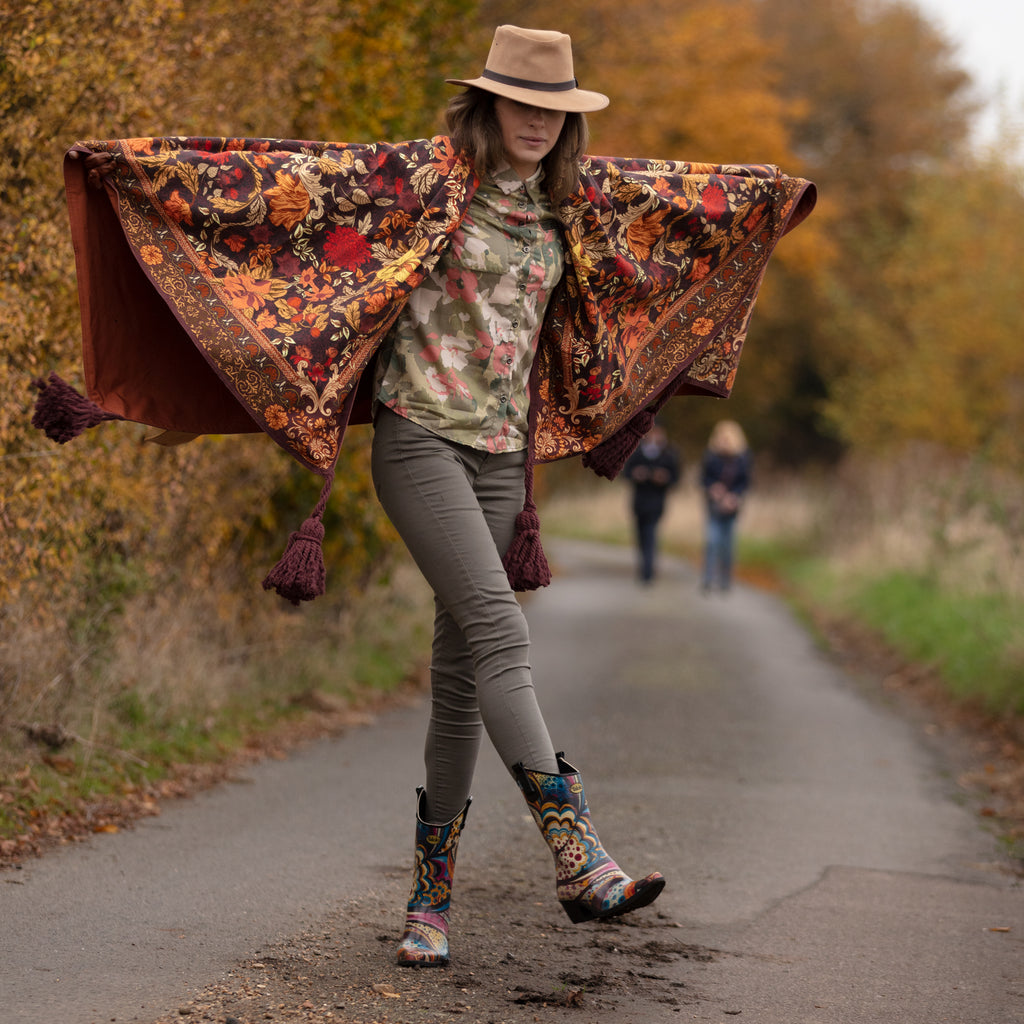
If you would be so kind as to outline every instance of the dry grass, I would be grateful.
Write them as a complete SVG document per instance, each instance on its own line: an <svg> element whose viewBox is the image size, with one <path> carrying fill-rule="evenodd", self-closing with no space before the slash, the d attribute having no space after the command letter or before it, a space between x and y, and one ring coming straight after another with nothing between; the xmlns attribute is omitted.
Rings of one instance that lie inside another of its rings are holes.
<svg viewBox="0 0 1024 1024"><path fill-rule="evenodd" d="M797 547L826 558L834 570L843 575L878 575L895 570L930 576L941 587L963 594L997 594L1015 599L1024 596L1024 480L920 444L889 460L851 459L835 470L803 474L760 471L745 504L738 531L740 543ZM624 481L592 481L580 475L565 476L542 506L544 529L571 536L585 536L617 543L631 543L630 489ZM666 549L693 554L700 548L703 531L703 502L693 470L670 497L659 535Z"/></svg>
<svg viewBox="0 0 1024 1024"><path fill-rule="evenodd" d="M775 474L751 491L742 512L740 536L752 541L790 544L804 540L815 533L825 498L826 484L816 479L789 474ZM542 524L544 531L567 536L587 537L619 544L632 543L631 489L623 480L593 482L581 479L569 486L560 486L542 505ZM704 503L695 472L691 471L669 497L659 532L662 546L667 550L692 556L701 548L704 525Z"/></svg>
<svg viewBox="0 0 1024 1024"><path fill-rule="evenodd" d="M343 711L397 691L419 676L428 651L428 632L433 612L430 594L414 567L401 559L389 567L387 577L346 603L340 590L298 610L262 590L216 594L198 589L133 595L114 612L99 609L91 619L53 631L52 622L7 611L8 632L0 645L3 703L0 718L0 838L21 837L12 849L33 848L40 840L39 829L60 831L83 815L81 808L97 798L133 798L161 779L176 778L183 765L224 762L309 712Z"/></svg>
<svg viewBox="0 0 1024 1024"><path fill-rule="evenodd" d="M900 457L884 462L852 460L841 470L823 512L831 526L828 549L836 567L846 572L877 573L880 569L904 571L932 577L940 587L965 594L997 594L1015 598L1024 597L1024 482L1018 477L986 467L966 457L956 458L924 444L908 448Z"/></svg>

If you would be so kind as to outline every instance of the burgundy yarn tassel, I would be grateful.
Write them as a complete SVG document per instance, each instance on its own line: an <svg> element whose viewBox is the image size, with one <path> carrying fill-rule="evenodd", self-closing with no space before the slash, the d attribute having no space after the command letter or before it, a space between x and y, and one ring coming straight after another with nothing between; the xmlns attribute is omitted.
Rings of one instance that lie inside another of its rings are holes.
<svg viewBox="0 0 1024 1024"><path fill-rule="evenodd" d="M582 464L591 469L598 475L612 480L619 474L630 455L634 452L642 438L649 432L655 421L655 412L645 408L639 412L621 429L582 457Z"/></svg>
<svg viewBox="0 0 1024 1024"><path fill-rule="evenodd" d="M33 426L44 431L51 440L63 444L75 438L88 429L102 422L123 420L122 416L106 411L79 393L52 371L47 380L37 379L32 384L39 392L31 422Z"/></svg>
<svg viewBox="0 0 1024 1024"><path fill-rule="evenodd" d="M515 535L502 560L513 591L529 591L548 586L551 581L551 572L540 539L540 522L533 496L533 464L532 451L528 451L525 467L525 500L523 510L517 514L515 524Z"/></svg>
<svg viewBox="0 0 1024 1024"><path fill-rule="evenodd" d="M297 531L292 533L281 558L268 574L262 584L264 590L273 590L296 606L302 601L310 601L324 593L326 588L326 573L322 546L325 532L322 520L333 482L333 477L328 477L323 487L319 501L310 517L305 520Z"/></svg>

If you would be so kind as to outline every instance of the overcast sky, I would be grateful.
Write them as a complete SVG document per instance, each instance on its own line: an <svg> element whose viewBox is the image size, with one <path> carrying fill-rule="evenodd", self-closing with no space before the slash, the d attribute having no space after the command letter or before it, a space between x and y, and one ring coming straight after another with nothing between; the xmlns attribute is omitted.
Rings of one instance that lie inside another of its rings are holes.
<svg viewBox="0 0 1024 1024"><path fill-rule="evenodd" d="M1024 128L1024 2L1020 0L917 0L918 6L926 17L940 28L951 41L959 45L959 60L991 103L991 110L981 131L984 137L994 131L999 97L1019 127Z"/></svg>

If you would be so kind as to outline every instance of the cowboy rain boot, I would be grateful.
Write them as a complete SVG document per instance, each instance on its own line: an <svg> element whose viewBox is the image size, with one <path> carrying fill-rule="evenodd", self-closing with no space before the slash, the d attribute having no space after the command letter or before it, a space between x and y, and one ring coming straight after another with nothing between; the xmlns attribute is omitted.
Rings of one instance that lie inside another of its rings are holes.
<svg viewBox="0 0 1024 1024"><path fill-rule="evenodd" d="M574 923L615 916L646 906L659 895L665 884L665 878L657 872L635 881L626 876L604 850L592 823L579 773L558 752L557 759L561 774L553 775L530 770L518 763L513 770L530 810L554 856L556 868L556 890L563 909Z"/></svg>
<svg viewBox="0 0 1024 1024"><path fill-rule="evenodd" d="M449 962L448 923L451 901L451 892L458 842L468 811L470 800L456 817L445 825L429 825L423 819L426 804L424 788L418 788L414 877L407 908L405 928L397 953L397 964L405 966L446 966Z"/></svg>

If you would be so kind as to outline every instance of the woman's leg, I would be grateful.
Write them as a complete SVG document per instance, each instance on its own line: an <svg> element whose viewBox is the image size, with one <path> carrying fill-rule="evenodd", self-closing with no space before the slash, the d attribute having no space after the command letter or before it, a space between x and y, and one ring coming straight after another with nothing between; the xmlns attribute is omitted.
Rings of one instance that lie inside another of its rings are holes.
<svg viewBox="0 0 1024 1024"><path fill-rule="evenodd" d="M655 574L656 534L658 522L656 518L646 513L638 516L636 522L637 538L640 557L640 564L639 579L644 582L651 582Z"/></svg>
<svg viewBox="0 0 1024 1024"><path fill-rule="evenodd" d="M439 600L435 597L435 614L430 673L432 701L424 748L425 780L424 787L427 800L427 819L439 823L451 820L451 807L462 807L468 798L484 728L478 705L475 670L471 651L461 630Z"/></svg>
<svg viewBox="0 0 1024 1024"><path fill-rule="evenodd" d="M437 607L432 665L432 711L426 746L428 812L431 821L444 822L461 811L469 794L482 723L503 762L510 769L518 762L556 771L555 754L536 700L529 662L529 636L525 618L500 561L514 534L514 522L524 500L523 453L491 454L455 445L384 409L378 416L373 449L373 478L382 505L435 594Z"/></svg>
<svg viewBox="0 0 1024 1024"><path fill-rule="evenodd" d="M710 591L713 583L717 557L718 520L709 512L706 518L705 527L705 539L702 582L702 586L705 591Z"/></svg>

